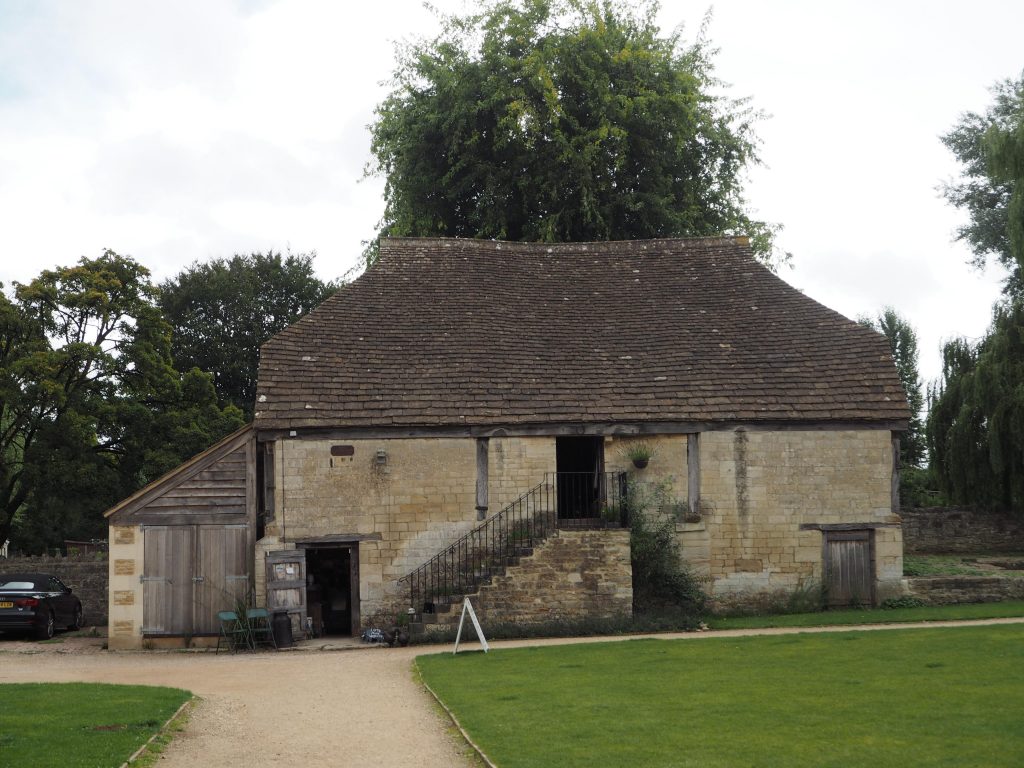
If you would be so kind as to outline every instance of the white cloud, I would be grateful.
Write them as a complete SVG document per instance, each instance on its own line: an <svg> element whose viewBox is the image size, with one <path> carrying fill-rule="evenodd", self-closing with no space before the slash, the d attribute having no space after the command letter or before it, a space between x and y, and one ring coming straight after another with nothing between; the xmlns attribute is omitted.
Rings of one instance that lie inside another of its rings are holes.
<svg viewBox="0 0 1024 768"><path fill-rule="evenodd" d="M434 30L434 17L415 0L356 5L319 0L242 1L46 0L0 6L0 213L8 254L0 263L0 281L28 280L40 270L109 248L134 255L162 279L194 260L252 250L317 251L320 274L335 278L352 266L383 211L381 179L359 181L369 156L368 124L393 67L393 40ZM1019 31L1024 25L1024 7L998 2L850 2L718 0L709 36L720 48L718 74L733 85L732 96L752 96L754 106L774 115L759 127L766 167L752 172L748 197L764 218L785 224L781 245L794 253L796 269L782 275L818 300L852 317L892 304L915 324L921 337L922 369L928 377L938 373L938 340L959 334L978 336L988 322L990 304L998 296L998 274L981 276L965 267L965 249L949 241L960 216L938 199L935 186L958 169L938 139L963 111L984 108L992 81L1020 74ZM692 40L705 6L665 0L659 18L666 30L683 21ZM461 0L437 3L444 11L467 8Z"/></svg>

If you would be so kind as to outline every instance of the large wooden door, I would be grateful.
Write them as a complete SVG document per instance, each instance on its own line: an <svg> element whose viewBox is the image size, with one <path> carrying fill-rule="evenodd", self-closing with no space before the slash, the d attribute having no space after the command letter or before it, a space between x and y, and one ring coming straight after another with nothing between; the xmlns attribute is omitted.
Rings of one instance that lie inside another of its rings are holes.
<svg viewBox="0 0 1024 768"><path fill-rule="evenodd" d="M220 631L217 611L235 609L240 603L246 603L249 587L247 542L248 526L244 524L232 525L208 525L144 526L143 635L193 635L216 634Z"/></svg>
<svg viewBox="0 0 1024 768"><path fill-rule="evenodd" d="M307 569L305 549L268 552L266 556L266 583L267 607L270 612L287 610L293 618L293 631L304 628L307 614L306 577Z"/></svg>
<svg viewBox="0 0 1024 768"><path fill-rule="evenodd" d="M247 548L247 525L242 524L222 526L198 526L193 619L193 634L209 634L219 632L218 611L233 610L240 605L249 605L248 594L249 582Z"/></svg>
<svg viewBox="0 0 1024 768"><path fill-rule="evenodd" d="M847 531L823 531L823 557L828 606L869 605L874 603L874 581L873 530L851 530Z"/></svg>
<svg viewBox="0 0 1024 768"><path fill-rule="evenodd" d="M194 567L195 531L194 526L145 526L144 532L143 615L143 635L181 635L192 634L193 573Z"/></svg>

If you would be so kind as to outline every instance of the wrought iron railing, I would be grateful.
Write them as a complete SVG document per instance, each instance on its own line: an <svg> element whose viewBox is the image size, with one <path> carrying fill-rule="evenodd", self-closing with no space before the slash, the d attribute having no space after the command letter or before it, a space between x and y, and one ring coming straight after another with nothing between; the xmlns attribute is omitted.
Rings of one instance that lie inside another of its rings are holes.
<svg viewBox="0 0 1024 768"><path fill-rule="evenodd" d="M412 607L419 613L433 613L476 591L480 585L495 576L503 574L506 568L562 528L620 527L628 524L624 473L549 473L542 482L450 545L400 581L408 583Z"/></svg>

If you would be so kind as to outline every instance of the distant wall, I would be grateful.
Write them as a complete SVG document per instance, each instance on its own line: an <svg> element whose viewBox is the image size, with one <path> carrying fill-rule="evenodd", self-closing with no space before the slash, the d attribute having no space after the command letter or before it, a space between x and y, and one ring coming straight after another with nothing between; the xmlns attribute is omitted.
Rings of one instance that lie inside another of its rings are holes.
<svg viewBox="0 0 1024 768"><path fill-rule="evenodd" d="M82 602L85 624L89 626L106 626L108 618L108 563L106 554L89 554L60 557L41 556L0 559L0 573L17 572L40 572L54 575L70 586Z"/></svg>
<svg viewBox="0 0 1024 768"><path fill-rule="evenodd" d="M1024 599L1024 579L993 576L951 576L949 577L919 577L907 579L910 594L931 605L994 602Z"/></svg>
<svg viewBox="0 0 1024 768"><path fill-rule="evenodd" d="M905 554L948 553L979 553L1024 552L1024 519L1006 514L976 511L960 508L903 508L901 512Z"/></svg>

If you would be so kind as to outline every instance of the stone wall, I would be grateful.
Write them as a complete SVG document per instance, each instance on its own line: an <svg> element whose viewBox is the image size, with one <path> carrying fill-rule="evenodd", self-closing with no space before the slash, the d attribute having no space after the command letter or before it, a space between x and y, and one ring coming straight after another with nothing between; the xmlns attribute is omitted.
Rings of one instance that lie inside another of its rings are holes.
<svg viewBox="0 0 1024 768"><path fill-rule="evenodd" d="M701 509L707 532L681 531L684 546L696 551L706 535L711 593L720 596L805 588L822 580L822 533L812 526L841 524L892 525L875 531L876 592L879 601L902 592L902 545L897 516L891 512L892 443L888 430L802 431L757 431L737 430L701 433Z"/></svg>
<svg viewBox="0 0 1024 768"><path fill-rule="evenodd" d="M910 594L931 605L995 602L1024 599L1024 579L995 576L950 576L948 577L917 577L907 579Z"/></svg>
<svg viewBox="0 0 1024 768"><path fill-rule="evenodd" d="M83 555L73 555L65 557L23 557L0 559L0 573L27 572L38 572L52 574L71 587L83 604L84 623L89 626L106 626L108 618L107 592L108 588L108 562L106 553L92 553Z"/></svg>
<svg viewBox="0 0 1024 768"><path fill-rule="evenodd" d="M140 578L144 572L144 535L139 525L112 525L109 531L109 583L110 609L108 639L108 647L113 650L124 649L142 648L143 604L144 587Z"/></svg>
<svg viewBox="0 0 1024 768"><path fill-rule="evenodd" d="M275 447L276 475L276 518L266 526L266 535L258 544L255 570L257 601L265 600L264 552L294 547L297 540L336 534L379 535L379 540L369 539L359 542L360 598L362 617L405 611L409 596L397 580L414 570L478 524L476 509L476 440L469 438L411 438L405 439L315 440L279 440ZM491 438L489 446L490 515L544 480L544 473L555 470L555 440L551 438ZM333 445L351 447L351 456L332 456Z"/></svg>
<svg viewBox="0 0 1024 768"><path fill-rule="evenodd" d="M905 553L910 554L957 553L975 554L980 553L1024 552L1024 519L1006 514L976 511L960 508L910 508L901 510L903 525Z"/></svg>
<svg viewBox="0 0 1024 768"><path fill-rule="evenodd" d="M538 546L532 555L525 557L470 598L482 620L504 623L533 623L568 619L630 617L632 613L632 575L628 530L597 530L593 531L563 531Z"/></svg>

